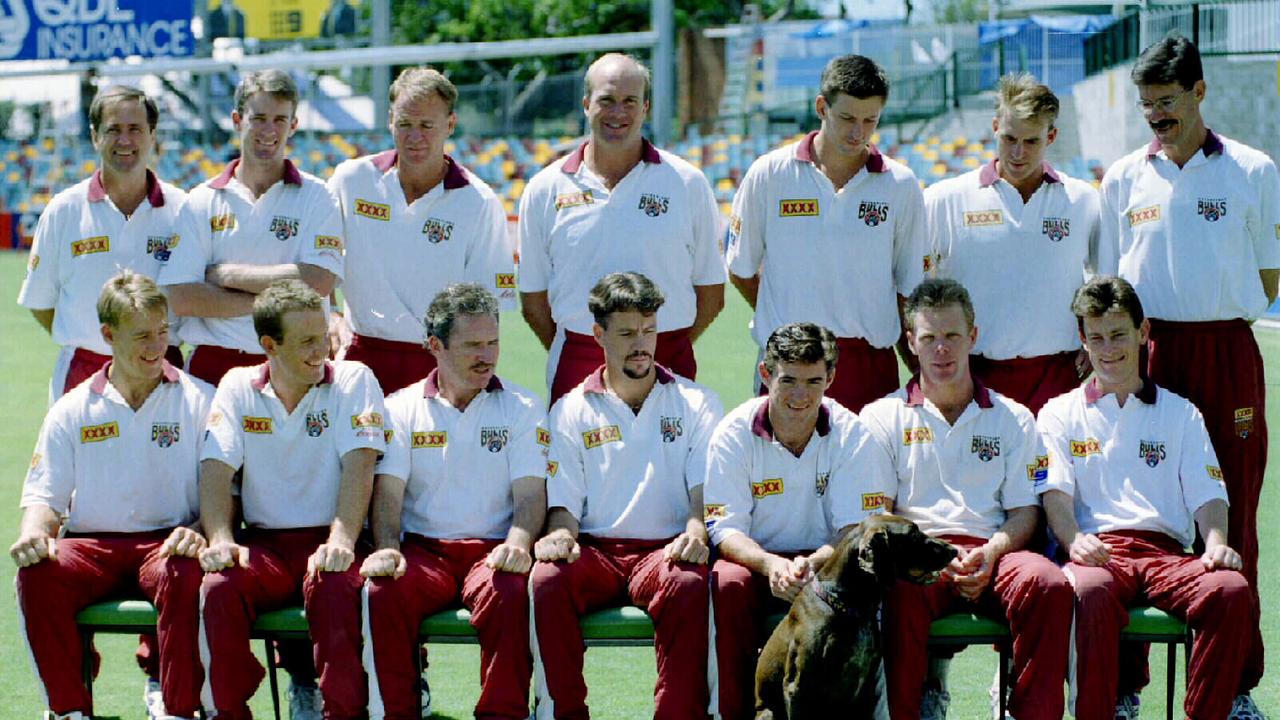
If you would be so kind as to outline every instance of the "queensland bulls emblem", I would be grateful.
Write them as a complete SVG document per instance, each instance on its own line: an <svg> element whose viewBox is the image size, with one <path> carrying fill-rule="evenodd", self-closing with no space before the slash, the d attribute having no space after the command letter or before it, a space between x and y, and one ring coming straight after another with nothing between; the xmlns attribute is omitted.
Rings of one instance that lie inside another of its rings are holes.
<svg viewBox="0 0 1280 720"><path fill-rule="evenodd" d="M272 220L269 229L275 238L283 242L297 235L299 227L299 220L282 216L275 216Z"/></svg>
<svg viewBox="0 0 1280 720"><path fill-rule="evenodd" d="M318 413L311 412L306 415L306 426L307 434L312 437L319 437L325 429L329 427L329 420L327 416L327 410L323 410Z"/></svg>
<svg viewBox="0 0 1280 720"><path fill-rule="evenodd" d="M1140 440L1139 456L1149 467L1154 468L1166 457L1165 443L1162 441L1152 441Z"/></svg>
<svg viewBox="0 0 1280 720"><path fill-rule="evenodd" d="M638 209L642 210L645 214L651 217L657 217L667 212L669 205L669 198L654 194L646 193L641 195L639 202Z"/></svg>
<svg viewBox="0 0 1280 720"><path fill-rule="evenodd" d="M1206 221L1215 222L1227 214L1226 199L1210 199L1200 198L1197 204L1197 214L1202 216Z"/></svg>
<svg viewBox="0 0 1280 720"><path fill-rule="evenodd" d="M148 236L147 241L147 253L160 262L167 262L170 257L172 249L177 247L180 238L177 234L170 236Z"/></svg>
<svg viewBox="0 0 1280 720"><path fill-rule="evenodd" d="M1063 218L1044 218L1042 225L1042 233L1050 240L1054 242L1059 242L1070 235L1070 223L1069 219Z"/></svg>
<svg viewBox="0 0 1280 720"><path fill-rule="evenodd" d="M480 443L492 453L500 452L505 446L508 440L509 434L509 429L505 426L498 427L482 427L480 435Z"/></svg>
<svg viewBox="0 0 1280 720"><path fill-rule="evenodd" d="M428 241L433 244L437 244L449 240L454 226L454 223L435 218L429 218L425 223L422 231Z"/></svg>
<svg viewBox="0 0 1280 720"><path fill-rule="evenodd" d="M816 494L820 497L824 496L829 483L830 472L825 473L818 473L815 477L815 486Z"/></svg>
<svg viewBox="0 0 1280 720"><path fill-rule="evenodd" d="M153 441L161 448L167 448L180 441L180 427L179 423L153 423L151 436Z"/></svg>
<svg viewBox="0 0 1280 720"><path fill-rule="evenodd" d="M858 216L868 227L875 227L884 222L887 221L889 209L888 203L863 201L859 204Z"/></svg>
<svg viewBox="0 0 1280 720"><path fill-rule="evenodd" d="M975 454L984 462L988 462L995 458L1000 456L1000 437L989 436L973 435L971 443L971 453Z"/></svg>
<svg viewBox="0 0 1280 720"><path fill-rule="evenodd" d="M660 418L660 429L663 442L668 443L673 442L683 434L682 423L682 418L677 416L670 417L664 416Z"/></svg>
<svg viewBox="0 0 1280 720"><path fill-rule="evenodd" d="M1236 409L1234 412L1234 425L1236 434L1243 439L1247 439L1254 429L1254 409L1250 407Z"/></svg>

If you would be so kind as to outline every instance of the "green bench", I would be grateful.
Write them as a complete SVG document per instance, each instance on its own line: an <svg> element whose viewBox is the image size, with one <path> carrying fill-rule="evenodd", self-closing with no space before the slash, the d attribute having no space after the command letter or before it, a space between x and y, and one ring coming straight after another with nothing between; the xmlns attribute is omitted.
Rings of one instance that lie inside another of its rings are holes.
<svg viewBox="0 0 1280 720"><path fill-rule="evenodd" d="M84 652L83 679L91 693L93 679L92 638L95 633L146 633L154 629L157 617L154 607L146 600L112 600L91 604L77 615ZM1010 664L1009 631L1005 622L970 613L956 613L936 620L930 625L930 646L998 645L1000 652L1000 697L1005 698ZM1122 635L1125 640L1148 643L1162 643L1168 646L1166 693L1167 719L1174 716L1175 666L1178 644L1185 646L1184 662L1189 662L1191 634L1182 622L1162 611L1149 607L1135 607L1130 612L1130 622ZM652 644L654 628L651 619L640 608L625 606L590 613L581 619L584 641L587 646L646 646ZM302 608L294 607L261 614L253 626L251 637L265 641L270 685L276 718L280 718L279 692L274 653L269 646L270 641L278 639L302 639L307 637L307 624ZM470 622L470 612L464 609L454 609L431 615L421 623L420 634L424 639L439 643L476 643L476 633ZM780 614L769 618L769 625L776 625L784 617Z"/></svg>

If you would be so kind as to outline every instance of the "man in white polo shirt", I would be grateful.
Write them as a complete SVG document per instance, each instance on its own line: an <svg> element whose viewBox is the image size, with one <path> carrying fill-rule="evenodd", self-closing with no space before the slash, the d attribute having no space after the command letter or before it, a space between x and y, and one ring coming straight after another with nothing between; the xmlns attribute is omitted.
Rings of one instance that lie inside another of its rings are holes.
<svg viewBox="0 0 1280 720"><path fill-rule="evenodd" d="M1276 300L1280 274L1280 179L1273 161L1261 152L1208 130L1199 109L1207 94L1199 53L1194 44L1178 36L1162 39L1144 50L1130 73L1140 96L1139 106L1154 135L1151 143L1116 162L1108 171L1101 186L1103 240L1118 258L1117 274L1135 285L1151 321L1147 370L1152 381L1187 398L1200 409L1220 460L1229 497L1228 543L1243 557L1243 573L1257 593L1258 540L1256 515L1266 466L1267 438L1263 361L1249 324ZM1263 673L1263 641L1257 626L1250 630L1253 639L1240 688L1243 693L1256 686Z"/></svg>
<svg viewBox="0 0 1280 720"><path fill-rule="evenodd" d="M1195 631L1184 708L1188 718L1262 718L1247 694L1236 697L1251 641L1248 628L1258 622L1258 607L1240 570L1243 559L1227 542L1227 491L1201 414L1189 401L1145 378L1139 358L1150 327L1135 289L1122 278L1100 276L1079 289L1072 306L1095 376L1082 386L1047 403L1037 419L1049 456L1047 477L1036 480L1052 530L1069 554L1070 562L1064 568L1076 591L1075 644L1077 663L1074 716L1080 720L1109 720L1116 715L1119 635L1128 620L1127 606L1140 598L1183 619ZM1188 554L1198 528L1205 543L1203 554Z"/></svg>
<svg viewBox="0 0 1280 720"><path fill-rule="evenodd" d="M612 273L593 286L589 300L595 338L604 351L605 363L552 407L548 423L551 437L547 474L548 517L546 534L536 543L532 582L536 674L540 717L587 718L586 687L582 676L583 648L578 615L617 603L632 603L645 609L654 621L658 674L654 717L661 720L703 717L707 708L708 593L706 564L710 554L703 518L702 496L707 444L722 411L715 393L672 373L654 361L658 316L664 297L654 283L640 273Z"/></svg>
<svg viewBox="0 0 1280 720"><path fill-rule="evenodd" d="M830 557L837 539L854 525L891 505L897 484L886 455L851 410L823 398L838 362L839 349L835 336L825 328L809 323L792 323L776 329L768 339L760 371L769 396L751 399L727 415L718 425L709 445L703 513L712 544L721 552L711 571L714 612L714 649L717 662L711 710L726 720L754 718L754 671L761 640L760 621L772 613L782 612Z"/></svg>
<svg viewBox="0 0 1280 720"><path fill-rule="evenodd" d="M549 403L553 403L602 364L601 350L592 336L592 319L587 310L587 297L594 282L609 272L632 271L644 274L656 284L667 300L658 316L659 335L655 361L677 374L695 380L697 367L691 344L722 310L725 272L720 254L721 220L710 185L702 172L674 154L657 149L642 136L642 127L649 105L650 71L630 56L610 52L597 60L587 70L582 104L590 130L589 138L573 152L537 173L523 192L520 209L520 292L523 315L543 345L551 351L548 363Z"/></svg>
<svg viewBox="0 0 1280 720"><path fill-rule="evenodd" d="M889 93L888 77L874 61L857 54L833 58L824 69L815 107L822 126L801 141L776 150L756 160L746 174L736 195L725 248L731 280L755 310L751 333L761 349L774 330L789 322L812 321L832 330L838 338L840 360L828 396L854 411L900 387L893 347L900 337L899 300L913 289L928 271L919 182L908 168L882 155L871 141Z"/></svg>
<svg viewBox="0 0 1280 720"><path fill-rule="evenodd" d="M296 129L297 88L289 74L278 70L247 72L236 89L232 120L238 133L241 155L216 176L193 190L188 201L197 236L175 248L158 281L169 291L175 312L184 318L182 340L195 347L188 366L192 374L216 385L229 368L259 364L265 361L250 316L255 296L277 279L300 279L326 298L343 274L342 218L336 201L319 179L301 172L285 156L288 140Z"/></svg>
<svg viewBox="0 0 1280 720"><path fill-rule="evenodd" d="M164 358L169 339L167 299L150 278L127 269L106 281L97 304L101 333L112 354L110 362L54 405L43 424L23 490L21 504L24 509L19 538L8 550L16 563L19 621L47 707L58 718L88 718L93 714L92 699L80 676L83 658L75 616L80 609L107 596L139 591L155 603L159 613L159 676L163 683L163 708L149 708L154 717L194 717L200 708L199 695L202 674L197 651L199 567L193 559L206 543L195 527L198 507L197 465L213 388L173 367Z"/></svg>
<svg viewBox="0 0 1280 720"><path fill-rule="evenodd" d="M329 349L323 298L299 280L273 282L254 302L253 322L268 360L260 366L232 369L217 388L200 470L201 520L210 546L199 555L206 574L201 589L200 653L208 674L204 704L230 720L250 717L247 703L265 673L249 648L249 631L258 612L293 604L301 595L308 619L326 718L357 718L364 712L365 682L361 672L360 592L363 583L356 560L356 541L365 520L377 458L385 449L382 394L372 373L360 363L327 360ZM233 523L236 490L246 528L238 534Z"/></svg>
<svg viewBox="0 0 1280 720"><path fill-rule="evenodd" d="M435 366L434 356L423 347L422 319L433 297L450 283L466 281L481 284L513 309L516 291L512 247L501 202L488 185L443 152L456 123L454 108L458 89L443 75L430 67L406 68L391 86L389 125L396 148L339 164L327 185L341 204L346 238L344 290L346 318L354 334L344 359L363 361L376 375L387 395L425 377Z"/></svg>
<svg viewBox="0 0 1280 720"><path fill-rule="evenodd" d="M104 340L93 308L104 282L124 267L154 278L181 242L185 226L181 213L186 193L160 180L146 167L155 145L155 130L159 114L156 102L137 89L114 85L98 92L89 107L90 138L101 159L99 168L91 177L56 195L41 214L18 303L27 308L61 348L50 384L50 403L100 369L109 360L110 348ZM176 334L168 359L180 367Z"/></svg>
<svg viewBox="0 0 1280 720"><path fill-rule="evenodd" d="M1080 344L1069 307L1073 293L1096 267L1099 247L1099 211L1097 193L1090 184L1062 174L1043 158L1056 137L1059 101L1050 89L1026 73L1001 77L997 91L996 112L992 125L997 144L997 158L981 168L932 185L924 191L925 223L937 264L937 276L953 278L969 289L983 329L974 348L973 369L984 384L1036 412L1049 399L1077 387L1083 365Z"/></svg>
<svg viewBox="0 0 1280 720"><path fill-rule="evenodd" d="M545 518L545 415L541 398L494 375L499 349L498 300L478 284L454 284L437 295L426 312L427 344L438 365L429 375L387 399L391 441L378 469L370 519L376 549L364 562L361 572L366 578L365 668L370 678L369 710L373 717L419 718L418 676L413 661L421 619L460 602L470 609L481 643L481 693L474 714L482 718L527 718L532 663L529 650L528 573L533 564L532 547Z"/></svg>
<svg viewBox="0 0 1280 720"><path fill-rule="evenodd" d="M885 655L890 714L896 718L918 718L926 685L927 645L930 621L955 609L967 608L992 614L1008 622L1012 633L1013 683L1007 712L1020 720L1061 719L1072 604L1071 589L1061 572L1045 555L1024 549L1036 530L1040 508L1034 485L1047 464L1031 413L1022 406L987 388L971 376L968 359L978 334L971 301L964 287L952 279L928 279L919 285L905 303L908 346L919 360L919 372L902 390L867 406L859 416L889 455L898 479L894 512L914 521L925 533L951 542L960 552L940 581L926 586L898 581L884 601Z"/></svg>

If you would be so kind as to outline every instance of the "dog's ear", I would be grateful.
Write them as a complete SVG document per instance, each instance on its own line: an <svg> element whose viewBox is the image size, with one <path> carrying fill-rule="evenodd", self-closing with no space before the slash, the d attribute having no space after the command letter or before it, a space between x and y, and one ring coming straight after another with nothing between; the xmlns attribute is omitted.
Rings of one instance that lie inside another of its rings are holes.
<svg viewBox="0 0 1280 720"><path fill-rule="evenodd" d="M889 530L882 525L868 531L862 536L858 556L859 567L874 576L878 584L885 588L895 580L895 567L890 547Z"/></svg>

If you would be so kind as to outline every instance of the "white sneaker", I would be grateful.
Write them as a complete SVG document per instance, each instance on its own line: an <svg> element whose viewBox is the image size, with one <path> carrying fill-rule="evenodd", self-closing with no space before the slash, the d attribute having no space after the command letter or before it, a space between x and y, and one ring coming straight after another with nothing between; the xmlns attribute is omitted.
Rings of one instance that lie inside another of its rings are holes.
<svg viewBox="0 0 1280 720"><path fill-rule="evenodd" d="M1140 708L1140 696L1136 693L1129 693L1121 695L1116 702L1115 720L1138 720Z"/></svg>
<svg viewBox="0 0 1280 720"><path fill-rule="evenodd" d="M1236 696L1227 720L1266 720L1266 716L1257 706L1248 693Z"/></svg>
<svg viewBox="0 0 1280 720"><path fill-rule="evenodd" d="M296 685L291 682L288 690L289 708L289 720L322 720L323 714L323 700L321 692L318 687L311 687Z"/></svg>
<svg viewBox="0 0 1280 720"><path fill-rule="evenodd" d="M428 682L426 669L424 666L420 681L420 691L421 719L426 720L432 717L432 700L431 691Z"/></svg>
<svg viewBox="0 0 1280 720"><path fill-rule="evenodd" d="M924 690L921 701L920 720L946 720L950 700L949 692L931 685Z"/></svg>
<svg viewBox="0 0 1280 720"><path fill-rule="evenodd" d="M147 678L144 684L144 692L143 699L147 715L148 720L158 720L167 716L164 707L160 681Z"/></svg>
<svg viewBox="0 0 1280 720"><path fill-rule="evenodd" d="M63 714L57 714L50 710L46 710L42 715L42 720L92 720L91 716L85 714L79 711L74 711Z"/></svg>

